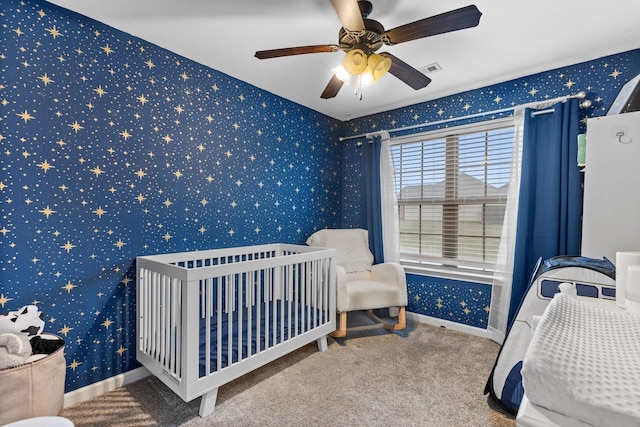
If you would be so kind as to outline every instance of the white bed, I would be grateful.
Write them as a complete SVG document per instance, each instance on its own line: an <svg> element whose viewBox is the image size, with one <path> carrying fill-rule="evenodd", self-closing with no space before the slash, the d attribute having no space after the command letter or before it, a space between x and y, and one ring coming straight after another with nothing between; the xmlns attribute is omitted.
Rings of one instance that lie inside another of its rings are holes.
<svg viewBox="0 0 640 427"><path fill-rule="evenodd" d="M137 360L186 402L201 396L200 415L204 417L214 411L218 387L315 340L322 352L327 348L326 335L335 330L336 291L335 286L335 250L283 244L266 245L137 257Z"/></svg>
<svg viewBox="0 0 640 427"><path fill-rule="evenodd" d="M561 293L553 298L537 325L523 363L522 373L525 396L517 416L517 425L526 427L543 426L565 426L572 427L595 426L640 426L640 319L618 308L615 303L597 299L579 298Z"/></svg>

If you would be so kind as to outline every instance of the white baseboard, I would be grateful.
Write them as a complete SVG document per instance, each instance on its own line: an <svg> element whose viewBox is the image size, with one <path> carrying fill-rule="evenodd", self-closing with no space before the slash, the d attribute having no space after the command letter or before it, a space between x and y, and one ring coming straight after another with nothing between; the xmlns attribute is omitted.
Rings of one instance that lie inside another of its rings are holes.
<svg viewBox="0 0 640 427"><path fill-rule="evenodd" d="M124 373L111 377L99 382L91 384L82 388L74 390L65 394L64 399L64 407L66 408L78 403L88 400L91 398L116 389L144 378L150 375L150 373L145 367L140 367Z"/></svg>
<svg viewBox="0 0 640 427"><path fill-rule="evenodd" d="M484 329L459 323L410 312L406 312L406 318L421 323L442 327L453 330L485 338L490 338L490 335L486 329Z"/></svg>

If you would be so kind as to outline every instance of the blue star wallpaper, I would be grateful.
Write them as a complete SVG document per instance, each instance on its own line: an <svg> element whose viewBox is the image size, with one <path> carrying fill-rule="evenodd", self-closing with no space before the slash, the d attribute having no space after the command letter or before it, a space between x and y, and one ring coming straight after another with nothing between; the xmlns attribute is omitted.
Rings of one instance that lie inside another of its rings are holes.
<svg viewBox="0 0 640 427"><path fill-rule="evenodd" d="M2 1L1 95L2 153L0 177L0 309L7 311L36 303L46 318L45 331L62 336L66 340L67 392L140 366L135 359L135 256L279 242L302 243L317 229L340 226L341 159L338 142L339 122L82 16L43 2Z"/></svg>
<svg viewBox="0 0 640 427"><path fill-rule="evenodd" d="M469 119L463 119L467 116L570 95L585 91L591 107L581 109L582 123L582 132L586 132L586 119L606 114L623 85L640 73L640 49L638 49L489 86L438 99L353 120L344 124L343 137L424 124L414 129L392 133L391 137L396 136L500 118L510 116L510 112L497 113ZM487 325L491 300L491 285L458 281L413 274L407 274L409 304L407 311L485 329ZM345 141L342 167L344 178L342 188L342 207L344 227L366 227L366 213L363 209L362 152L356 144L362 138ZM450 119L454 120L439 124L435 122ZM437 73L431 84L437 84Z"/></svg>
<svg viewBox="0 0 640 427"><path fill-rule="evenodd" d="M66 391L74 390L140 367L135 358L135 256L278 242L301 243L318 228L364 227L366 223L362 193L361 150L354 140L339 143L338 137L431 122L586 91L594 104L583 112L585 118L605 114L623 84L640 72L640 49L342 123L98 22L43 1L3 0L1 4L0 87L0 311L14 310L35 303L45 315L45 331L62 336L66 342L67 377ZM408 274L409 311L486 329L492 286Z"/></svg>

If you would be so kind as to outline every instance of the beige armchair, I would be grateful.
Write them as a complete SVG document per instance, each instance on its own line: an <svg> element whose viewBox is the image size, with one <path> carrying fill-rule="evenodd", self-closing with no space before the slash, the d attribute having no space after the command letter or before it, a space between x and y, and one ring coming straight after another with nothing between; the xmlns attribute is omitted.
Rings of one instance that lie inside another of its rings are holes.
<svg viewBox="0 0 640 427"><path fill-rule="evenodd" d="M373 257L368 245L368 231L361 229L323 229L310 236L307 241L308 246L331 248L336 250L337 296L338 328L331 336L338 337L344 337L347 332L347 315L348 311L366 310L369 317L377 323L370 325L349 328L349 330L367 329L373 327L383 327L388 330L399 330L404 329L406 325L405 308L407 301L406 277L403 269L398 263L384 263L373 265ZM398 307L398 322L394 324L385 323L374 314L373 309L389 308Z"/></svg>

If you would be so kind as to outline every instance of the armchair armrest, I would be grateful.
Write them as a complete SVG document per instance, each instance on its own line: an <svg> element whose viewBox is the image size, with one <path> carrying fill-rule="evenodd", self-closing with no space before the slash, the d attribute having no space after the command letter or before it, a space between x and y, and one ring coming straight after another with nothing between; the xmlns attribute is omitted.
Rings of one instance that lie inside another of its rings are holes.
<svg viewBox="0 0 640 427"><path fill-rule="evenodd" d="M404 269L400 264L388 262L390 263L384 263L373 265L371 270L372 280L380 281L385 283L394 284L400 288L401 298L404 302L404 305L407 305L407 294L406 277Z"/></svg>
<svg viewBox="0 0 640 427"><path fill-rule="evenodd" d="M345 268L336 264L336 271L337 277L336 284L337 300L336 298L337 305L336 309L340 312L344 311L347 308L342 306L346 302L348 302L348 296L346 286L347 276Z"/></svg>

